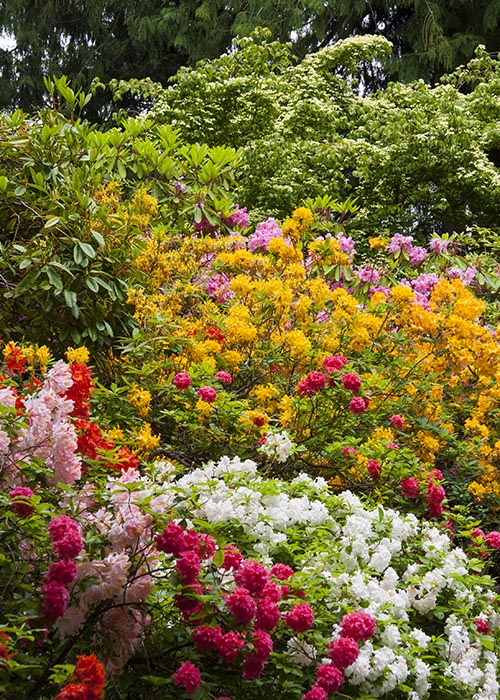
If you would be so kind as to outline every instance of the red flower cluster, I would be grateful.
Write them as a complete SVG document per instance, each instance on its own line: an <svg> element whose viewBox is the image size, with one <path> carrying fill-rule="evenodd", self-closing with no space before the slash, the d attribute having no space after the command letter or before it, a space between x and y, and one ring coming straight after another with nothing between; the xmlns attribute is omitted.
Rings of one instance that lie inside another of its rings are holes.
<svg viewBox="0 0 500 700"><path fill-rule="evenodd" d="M7 371L13 376L23 374L26 370L26 359L23 354L21 349L16 346L13 342L9 342L6 346L6 351L8 348L8 354L6 354L5 362Z"/></svg>
<svg viewBox="0 0 500 700"><path fill-rule="evenodd" d="M352 398L349 404L349 411L356 415L360 414L364 412L368 406L368 400L359 396L357 396Z"/></svg>
<svg viewBox="0 0 500 700"><path fill-rule="evenodd" d="M325 370L328 374L332 374L335 371L339 371L345 366L349 364L349 361L343 356L327 356L323 361L322 365Z"/></svg>
<svg viewBox="0 0 500 700"><path fill-rule="evenodd" d="M404 497L411 499L416 498L419 494L419 483L417 478L413 477L407 477L402 480L400 484Z"/></svg>
<svg viewBox="0 0 500 700"><path fill-rule="evenodd" d="M103 696L105 681L104 667L94 654L91 655L79 656L75 668L74 674L75 681L70 683L62 689L54 700L100 700Z"/></svg>
<svg viewBox="0 0 500 700"><path fill-rule="evenodd" d="M0 669L5 666L4 662L9 660L12 655L9 651L6 645L9 639L8 634L0 630Z"/></svg>
<svg viewBox="0 0 500 700"><path fill-rule="evenodd" d="M382 471L382 468L378 461L374 460L369 460L367 467L368 472L373 481L377 481L379 478Z"/></svg>
<svg viewBox="0 0 500 700"><path fill-rule="evenodd" d="M442 512L443 508L442 503L446 496L446 493L442 485L439 483L443 478L441 471L437 469L433 469L428 481L426 498L428 507L428 513L430 518L438 517Z"/></svg>
<svg viewBox="0 0 500 700"><path fill-rule="evenodd" d="M216 390L212 387L207 385L208 386L203 386L199 388L197 393L199 398L204 401L208 403L212 403L217 399L217 394Z"/></svg>
<svg viewBox="0 0 500 700"><path fill-rule="evenodd" d="M182 390L186 389L190 387L192 383L192 378L188 373L184 372L179 372L173 377L172 382L177 389Z"/></svg>
<svg viewBox="0 0 500 700"><path fill-rule="evenodd" d="M72 385L66 392L65 397L73 401L74 407L72 413L73 417L83 418L87 418L89 414L89 401L93 386L93 383L90 369L84 363L74 363L70 365L70 370L73 381Z"/></svg>
<svg viewBox="0 0 500 700"><path fill-rule="evenodd" d="M360 390L361 384L361 379L357 374L353 373L347 373L342 377L342 381L345 389L350 391L354 393Z"/></svg>
<svg viewBox="0 0 500 700"><path fill-rule="evenodd" d="M307 603L302 603L293 606L285 616L285 623L288 628L297 633L304 632L310 628L314 620L314 614L312 609Z"/></svg>
<svg viewBox="0 0 500 700"><path fill-rule="evenodd" d="M339 637L339 638L328 644L329 650L328 655L332 661L333 664L342 671L356 661L359 655L359 647L357 642L353 639L349 637Z"/></svg>

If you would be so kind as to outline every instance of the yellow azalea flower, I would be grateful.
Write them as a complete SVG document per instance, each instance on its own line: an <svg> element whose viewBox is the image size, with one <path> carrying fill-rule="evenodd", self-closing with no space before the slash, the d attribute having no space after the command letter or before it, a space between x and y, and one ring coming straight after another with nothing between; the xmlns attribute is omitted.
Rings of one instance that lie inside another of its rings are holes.
<svg viewBox="0 0 500 700"><path fill-rule="evenodd" d="M265 413L261 411L255 410L247 410L242 413L239 420L249 426L253 428L267 428L269 424L269 416Z"/></svg>
<svg viewBox="0 0 500 700"><path fill-rule="evenodd" d="M311 342L300 329L296 329L284 334L283 337L283 345L290 354L291 358L298 359L303 358L311 348Z"/></svg>
<svg viewBox="0 0 500 700"><path fill-rule="evenodd" d="M335 492L336 492L340 491L344 489L344 485L340 477L336 476L328 480L328 483L331 489Z"/></svg>
<svg viewBox="0 0 500 700"><path fill-rule="evenodd" d="M294 419L295 413L295 409L292 402L291 398L288 396L283 396L279 403L280 423L283 428L289 428L292 424Z"/></svg>
<svg viewBox="0 0 500 700"><path fill-rule="evenodd" d="M337 333L330 333L325 336L323 342L323 349L329 353L332 353L338 350L340 343L339 337Z"/></svg>
<svg viewBox="0 0 500 700"><path fill-rule="evenodd" d="M149 391L142 389L138 386L134 386L127 396L130 403L136 409L138 413L141 417L145 417L149 413L151 400L151 395Z"/></svg>
<svg viewBox="0 0 500 700"><path fill-rule="evenodd" d="M297 207L292 214L292 220L298 224L302 229L308 227L312 224L313 220L313 213L309 208L305 207Z"/></svg>
<svg viewBox="0 0 500 700"><path fill-rule="evenodd" d="M151 427L150 423L143 423L138 431L134 431L134 438L136 445L134 452L143 454L148 453L160 446L160 436L153 435L151 431Z"/></svg>
<svg viewBox="0 0 500 700"><path fill-rule="evenodd" d="M260 384L256 384L250 392L250 395L255 401L259 406L264 406L270 403L272 403L279 393L277 387L271 384L264 385Z"/></svg>
<svg viewBox="0 0 500 700"><path fill-rule="evenodd" d="M196 409L200 415L200 419L204 419L211 415L215 409L214 410L214 405L201 399L196 402Z"/></svg>
<svg viewBox="0 0 500 700"><path fill-rule="evenodd" d="M108 439L115 443L117 443L121 442L124 438L124 433L122 429L117 427L115 427L106 431L106 435Z"/></svg>
<svg viewBox="0 0 500 700"><path fill-rule="evenodd" d="M349 343L349 348L355 352L360 352L366 347L370 344L371 340L370 336L366 328L358 328L353 329L353 334Z"/></svg>
<svg viewBox="0 0 500 700"><path fill-rule="evenodd" d="M283 236L292 240L294 244L298 243L300 239L300 228L299 223L290 219L286 219L282 227Z"/></svg>
<svg viewBox="0 0 500 700"><path fill-rule="evenodd" d="M399 302L414 301L415 297L414 293L411 288L404 285L395 285L391 290L391 299L394 301Z"/></svg>
<svg viewBox="0 0 500 700"><path fill-rule="evenodd" d="M381 237L373 237L369 239L369 243L370 247L374 250L381 250L386 248L389 242L388 239Z"/></svg>
<svg viewBox="0 0 500 700"><path fill-rule="evenodd" d="M82 347L76 348L68 347L68 348L65 354L67 359L70 364L76 363L87 364L90 358L89 350L84 346L80 346Z"/></svg>
<svg viewBox="0 0 500 700"><path fill-rule="evenodd" d="M233 350L228 350L223 353L222 357L225 362L231 367L233 372L237 371L239 367L244 363L245 357L241 352Z"/></svg>
<svg viewBox="0 0 500 700"><path fill-rule="evenodd" d="M370 308L374 308L380 304L386 304L387 300L386 296L384 292L379 291L374 293L371 297L369 301L369 306Z"/></svg>
<svg viewBox="0 0 500 700"><path fill-rule="evenodd" d="M324 308L327 302L335 299L334 294L324 279L317 277L306 281L305 286L311 296L316 307L320 310Z"/></svg>

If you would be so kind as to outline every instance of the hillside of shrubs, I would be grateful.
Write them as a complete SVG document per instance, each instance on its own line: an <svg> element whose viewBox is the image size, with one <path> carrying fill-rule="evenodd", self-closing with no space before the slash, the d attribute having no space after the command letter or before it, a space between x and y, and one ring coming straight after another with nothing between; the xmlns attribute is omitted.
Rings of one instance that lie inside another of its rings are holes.
<svg viewBox="0 0 500 700"><path fill-rule="evenodd" d="M152 90L155 103L150 112L132 117L117 112L113 128L89 123L79 115L93 95L74 92L66 78L45 80L53 107L31 114L0 114L0 360L0 695L8 700L264 700L372 700L497 700L500 686L500 439L499 174L496 161L500 80L497 62L483 52L437 86L392 84L382 92L362 97L355 78L362 61L382 60L387 50L383 39L346 40L294 64L286 48L257 33L232 54L179 72L168 89L127 84L120 89Z"/></svg>

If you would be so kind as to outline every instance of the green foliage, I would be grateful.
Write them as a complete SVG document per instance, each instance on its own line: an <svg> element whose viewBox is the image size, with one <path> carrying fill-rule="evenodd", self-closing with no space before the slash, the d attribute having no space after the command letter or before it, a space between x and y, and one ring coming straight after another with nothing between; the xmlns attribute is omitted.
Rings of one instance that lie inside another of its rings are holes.
<svg viewBox="0 0 500 700"><path fill-rule="evenodd" d="M126 304L130 265L147 236L151 220L160 221L177 235L192 232L192 221L221 222L221 215L230 212L229 193L236 154L229 148L181 144L178 132L167 126L153 126L147 119L129 119L114 129L103 131L77 116L90 97L72 90L64 79L46 82L58 109L41 111L34 120L19 111L0 119L0 226L3 231L0 250L0 293L3 305L1 333L12 339L21 338L47 344L62 351L69 344L89 343L100 355L112 345L115 337L129 335L135 325Z"/></svg>
<svg viewBox="0 0 500 700"><path fill-rule="evenodd" d="M354 37L307 56L301 63L293 64L289 48L266 42L266 33L260 33L240 44L233 54L199 64L196 69L182 69L158 100L150 115L157 121L176 124L186 141L198 141L202 134L209 144L226 144L243 149L236 197L250 208L256 220L270 214L282 218L302 199L326 195L339 200L356 197L360 212L345 227L360 240L386 229L424 236L436 232L462 231L473 225L497 230L499 217L499 166L498 93L500 89L500 67L481 47L470 65L449 76L440 87L431 88L421 81L406 85L391 82L385 90L365 98L357 95L362 68L384 60L391 47L382 37Z"/></svg>
<svg viewBox="0 0 500 700"><path fill-rule="evenodd" d="M365 63L362 68L364 86L373 91L387 82L388 77L405 80L420 78L433 82L444 73L469 60L478 44L484 44L489 52L496 52L500 10L499 0L481 0L472 4L458 1L402 0L388 4L385 0L320 2L316 0L294 0L264 1L179 0L175 3L162 0L125 1L95 0L86 3L33 0L5 0L0 7L0 32L9 39L9 46L0 50L0 108L21 108L28 111L44 103L42 75L69 75L76 86L88 89L96 74L105 85L111 81L149 78L164 85L181 65L194 65L199 59L214 58L231 49L235 39L249 36L258 26L266 27L274 40L285 41L293 39L293 53L301 57L346 38L372 34L388 39L393 45L391 62L384 68L378 63ZM109 93L103 93L88 106L87 116L94 118L98 113L108 119L112 102ZM129 94L124 105L133 110L145 102Z"/></svg>

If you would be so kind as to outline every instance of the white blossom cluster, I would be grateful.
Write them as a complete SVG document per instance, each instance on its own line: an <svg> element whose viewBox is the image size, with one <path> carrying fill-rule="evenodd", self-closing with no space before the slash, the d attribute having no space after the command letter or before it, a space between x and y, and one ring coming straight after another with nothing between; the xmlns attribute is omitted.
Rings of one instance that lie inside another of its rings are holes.
<svg viewBox="0 0 500 700"><path fill-rule="evenodd" d="M271 432L266 435L265 440L259 449L268 457L276 459L278 462L283 463L293 454L293 450L295 446L287 432L284 429L283 431L276 433Z"/></svg>
<svg viewBox="0 0 500 700"><path fill-rule="evenodd" d="M339 622L347 611L362 610L374 617L377 623L374 636L360 645L360 656L345 671L346 685L374 698L399 696L405 687L408 700L427 700L438 687L471 700L497 700L499 693L497 677L497 655L483 644L475 622L480 619L494 633L500 626L500 615L489 601L494 599L469 571L467 555L453 543L448 534L429 523L419 521L416 516L381 507L369 508L355 495L349 492L332 495L325 480L302 475L289 482L262 478L254 461L226 457L179 476L167 465L163 471L164 490L175 496L174 512L214 524L225 522L234 526L234 533L243 532L249 544L270 563L275 546L292 544L297 581L307 591L311 581L322 588L321 599L316 601L319 615L332 621L328 640L335 640L341 632ZM289 640L287 650L289 661L303 667L312 666L325 651L306 636Z"/></svg>

